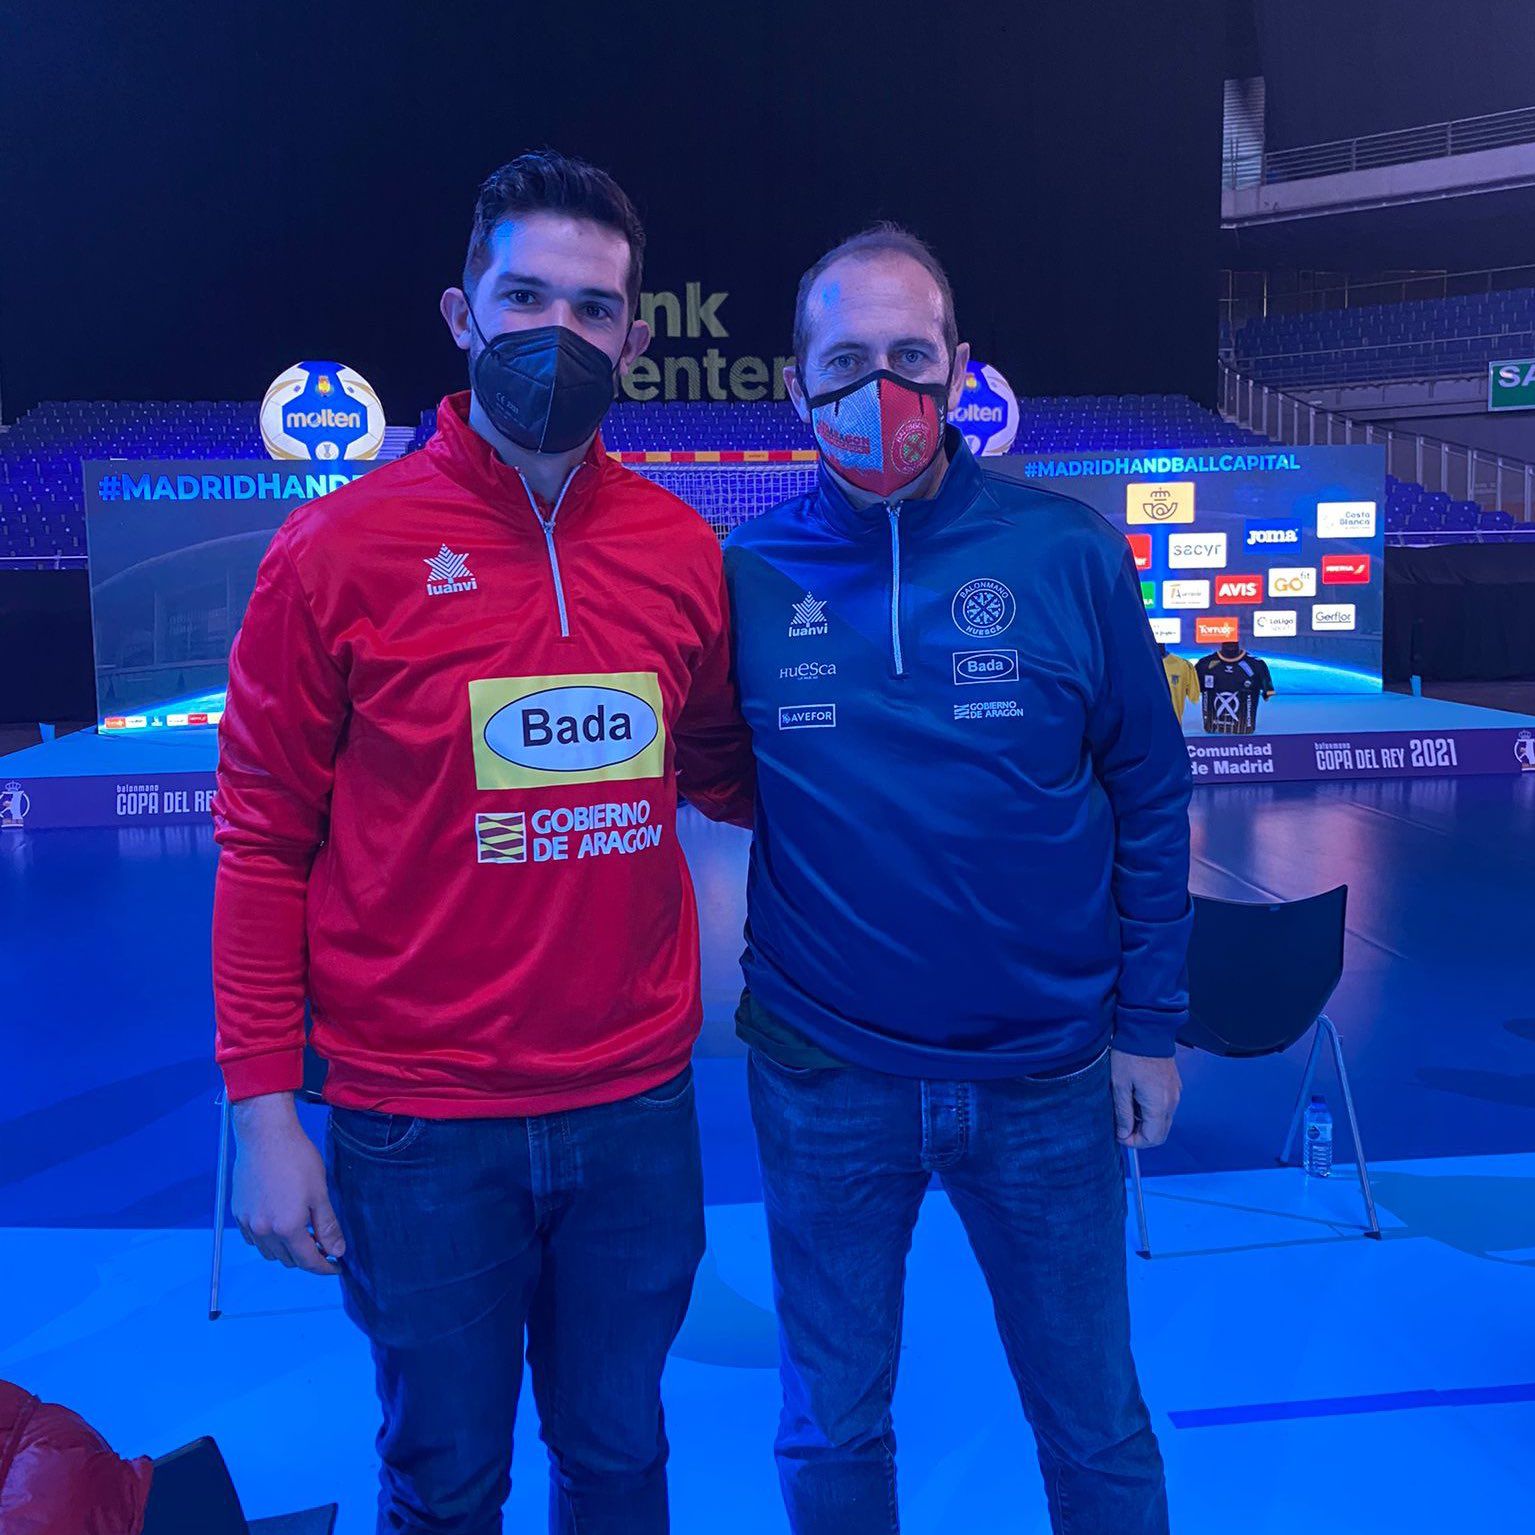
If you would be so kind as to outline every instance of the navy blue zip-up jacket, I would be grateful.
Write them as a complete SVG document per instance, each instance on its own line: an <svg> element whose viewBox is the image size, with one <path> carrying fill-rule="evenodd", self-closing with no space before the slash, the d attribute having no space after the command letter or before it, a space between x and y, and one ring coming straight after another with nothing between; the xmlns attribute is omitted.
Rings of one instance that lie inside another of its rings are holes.
<svg viewBox="0 0 1535 1535"><path fill-rule="evenodd" d="M823 469L816 490L736 529L724 556L735 624L737 673L757 763L757 805L749 884L746 985L765 1011L843 1061L892 1074L965 1079L1068 1070L1113 1046L1138 1055L1169 1056L1186 1015L1190 769L1126 540L1096 513L1076 501L987 474L951 429L949 469L935 497L856 509Z"/></svg>

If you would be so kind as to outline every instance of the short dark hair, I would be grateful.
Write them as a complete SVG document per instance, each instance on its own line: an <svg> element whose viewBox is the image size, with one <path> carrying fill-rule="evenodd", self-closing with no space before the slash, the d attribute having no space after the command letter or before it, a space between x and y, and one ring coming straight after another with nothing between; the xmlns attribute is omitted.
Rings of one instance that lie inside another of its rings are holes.
<svg viewBox="0 0 1535 1535"><path fill-rule="evenodd" d="M464 289L470 290L489 263L489 242L496 227L511 217L547 211L585 219L621 234L629 246L630 256L627 292L631 312L637 311L642 284L645 236L636 208L610 174L582 160L546 149L522 154L493 171L479 187L463 276Z"/></svg>
<svg viewBox="0 0 1535 1535"><path fill-rule="evenodd" d="M795 357L803 366L808 338L808 302L816 282L829 267L842 259L890 253L905 255L920 264L935 281L941 297L944 339L951 355L959 342L952 289L947 274L931 248L918 236L894 222L881 221L844 240L820 257L803 275L798 286L794 316L792 346Z"/></svg>

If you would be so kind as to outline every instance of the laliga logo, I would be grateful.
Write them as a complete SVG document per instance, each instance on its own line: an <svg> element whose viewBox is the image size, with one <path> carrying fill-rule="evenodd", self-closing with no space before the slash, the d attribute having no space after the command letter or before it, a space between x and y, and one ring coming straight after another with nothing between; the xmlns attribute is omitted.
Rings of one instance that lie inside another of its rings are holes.
<svg viewBox="0 0 1535 1535"><path fill-rule="evenodd" d="M271 456L278 459L359 460L375 458L382 444L386 422L382 406L372 387L357 371L334 362L306 361L284 370L270 385L260 407L260 427L264 445Z"/></svg>
<svg viewBox="0 0 1535 1535"><path fill-rule="evenodd" d="M970 361L966 373L960 403L949 417L950 422L960 430L972 452L978 455L997 455L1006 453L1014 443L1019 423L1019 410L1016 397L1002 374L995 367Z"/></svg>

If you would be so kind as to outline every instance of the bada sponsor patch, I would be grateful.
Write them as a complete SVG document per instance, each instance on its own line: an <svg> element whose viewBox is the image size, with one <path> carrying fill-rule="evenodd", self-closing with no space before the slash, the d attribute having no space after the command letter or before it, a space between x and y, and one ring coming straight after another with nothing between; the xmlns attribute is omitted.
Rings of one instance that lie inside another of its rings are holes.
<svg viewBox="0 0 1535 1535"><path fill-rule="evenodd" d="M953 653L953 677L956 685L968 685L1016 681L1020 673L1017 650L979 650Z"/></svg>
<svg viewBox="0 0 1535 1535"><path fill-rule="evenodd" d="M658 676L652 672L474 679L469 686L476 782L478 789L524 788L662 777L664 773L666 734Z"/></svg>

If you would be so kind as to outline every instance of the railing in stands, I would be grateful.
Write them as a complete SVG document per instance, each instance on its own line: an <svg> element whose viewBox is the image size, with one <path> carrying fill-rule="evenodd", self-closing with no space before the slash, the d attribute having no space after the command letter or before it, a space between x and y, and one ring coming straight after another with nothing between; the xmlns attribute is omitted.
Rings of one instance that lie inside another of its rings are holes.
<svg viewBox="0 0 1535 1535"><path fill-rule="evenodd" d="M1290 374L1283 382L1294 385L1321 383L1338 384L1404 380L1404 367L1411 365L1411 378L1467 377L1485 374L1487 361L1526 355L1535 344L1535 329L1524 331L1437 336L1417 341L1395 341L1332 347L1301 352L1255 354L1244 360L1262 369L1279 368ZM1436 361L1430 349L1435 345L1475 344L1490 354L1486 361L1444 355ZM1231 354L1240 358L1240 347ZM1403 356L1407 351L1414 354L1410 359Z"/></svg>
<svg viewBox="0 0 1535 1535"><path fill-rule="evenodd" d="M1535 522L1535 465L1501 455L1353 419L1263 383L1222 363L1220 367L1219 406L1223 418L1280 443L1291 445L1383 444L1387 452L1387 471L1399 480L1418 483L1432 491L1444 491L1454 500L1475 501L1488 510L1502 510L1526 523Z"/></svg>
<svg viewBox="0 0 1535 1535"><path fill-rule="evenodd" d="M1221 318L1232 331L1253 319L1481 295L1535 287L1535 264L1459 271L1422 271L1363 277L1345 272L1308 271L1300 275L1307 286L1278 291L1268 270L1227 270L1222 273L1223 293L1219 301Z"/></svg>
<svg viewBox="0 0 1535 1535"><path fill-rule="evenodd" d="M1290 149L1270 150L1235 137L1225 146L1223 186L1230 188L1260 183L1270 184L1452 156L1535 142L1535 106ZM1261 168L1253 175L1254 160L1260 157Z"/></svg>

